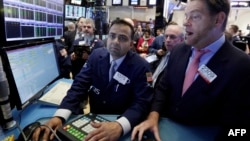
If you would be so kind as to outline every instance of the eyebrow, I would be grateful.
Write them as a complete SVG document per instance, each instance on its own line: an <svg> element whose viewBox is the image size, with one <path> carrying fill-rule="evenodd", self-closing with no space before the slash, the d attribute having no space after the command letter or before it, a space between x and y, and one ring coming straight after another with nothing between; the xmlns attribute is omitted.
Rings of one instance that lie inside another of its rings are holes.
<svg viewBox="0 0 250 141"><path fill-rule="evenodd" d="M201 13L201 10L195 9L191 11L188 13L193 13L197 12ZM186 13L185 12L185 14L186 14Z"/></svg>

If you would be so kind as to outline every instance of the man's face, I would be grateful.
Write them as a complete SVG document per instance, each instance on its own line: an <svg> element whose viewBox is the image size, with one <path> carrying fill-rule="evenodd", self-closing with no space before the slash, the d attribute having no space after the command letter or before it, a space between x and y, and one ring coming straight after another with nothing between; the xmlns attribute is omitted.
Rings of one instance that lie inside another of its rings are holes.
<svg viewBox="0 0 250 141"><path fill-rule="evenodd" d="M172 50L174 46L175 46L183 41L183 37L181 36L182 32L182 30L176 25L170 25L166 28L165 33L165 45L167 50L170 51Z"/></svg>
<svg viewBox="0 0 250 141"><path fill-rule="evenodd" d="M116 59L121 57L125 55L131 48L133 44L131 37L132 32L129 26L121 24L114 24L110 29L109 31L107 43L107 48L110 53L112 56L112 57Z"/></svg>
<svg viewBox="0 0 250 141"><path fill-rule="evenodd" d="M94 34L94 30L92 26L92 24L88 23L83 23L82 29L85 36L92 36Z"/></svg>
<svg viewBox="0 0 250 141"><path fill-rule="evenodd" d="M144 36L147 38L151 37L150 36L150 33L148 32L144 32Z"/></svg>
<svg viewBox="0 0 250 141"><path fill-rule="evenodd" d="M139 24L138 27L138 31L142 31L142 28Z"/></svg>
<svg viewBox="0 0 250 141"><path fill-rule="evenodd" d="M192 1L188 2L187 6L185 10L185 14L186 18L183 25L185 26L186 34L186 43L190 45L194 46L197 48L203 48L203 47L208 45L213 39L214 34L215 16L212 17L209 13L207 6L206 7L205 2L196 0L197 1Z"/></svg>
<svg viewBox="0 0 250 141"><path fill-rule="evenodd" d="M231 25L228 29L228 32L232 35L236 34L235 33Z"/></svg>
<svg viewBox="0 0 250 141"><path fill-rule="evenodd" d="M158 29L156 32L157 35L159 36L161 34L161 30Z"/></svg>
<svg viewBox="0 0 250 141"><path fill-rule="evenodd" d="M77 24L78 30L82 31L83 24L85 20L84 18L81 18L78 22Z"/></svg>

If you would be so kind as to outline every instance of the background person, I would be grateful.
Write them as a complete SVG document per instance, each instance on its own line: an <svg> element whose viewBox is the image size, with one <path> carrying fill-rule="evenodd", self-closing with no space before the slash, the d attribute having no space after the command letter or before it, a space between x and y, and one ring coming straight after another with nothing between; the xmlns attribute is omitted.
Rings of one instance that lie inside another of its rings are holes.
<svg viewBox="0 0 250 141"><path fill-rule="evenodd" d="M184 40L184 32L183 28L178 25L168 25L165 30L164 36L165 40L165 47L168 52L159 60L158 64L152 76L153 80L153 81L152 85L155 89L163 73L164 68L167 66L168 60L172 49L178 44L182 43Z"/></svg>
<svg viewBox="0 0 250 141"><path fill-rule="evenodd" d="M139 53L141 57L144 57L142 58L147 57L145 56L149 53L149 49L148 51L150 45L151 45L154 39L154 38L151 34L150 30L146 30L143 32L143 36L139 38L137 46L137 53Z"/></svg>

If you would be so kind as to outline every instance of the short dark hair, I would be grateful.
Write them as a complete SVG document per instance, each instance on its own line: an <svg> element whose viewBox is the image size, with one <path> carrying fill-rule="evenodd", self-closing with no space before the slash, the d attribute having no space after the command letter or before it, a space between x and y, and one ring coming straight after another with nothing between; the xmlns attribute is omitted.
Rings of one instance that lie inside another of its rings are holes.
<svg viewBox="0 0 250 141"><path fill-rule="evenodd" d="M224 12L226 16L225 20L223 24L222 29L224 31L226 27L227 23L228 16L230 11L230 4L229 0L203 0L206 4L210 13L210 15L213 15L211 16L218 14L220 12Z"/></svg>
<svg viewBox="0 0 250 141"><path fill-rule="evenodd" d="M239 27L238 26L233 24L234 25L230 25L230 26L234 33L237 33L239 29Z"/></svg>
<svg viewBox="0 0 250 141"><path fill-rule="evenodd" d="M122 19L117 19L113 21L112 22L110 27L110 29L113 25L118 24L122 25L120 24L125 25L126 25L130 27L131 31L131 39L133 39L134 35L134 29L132 25L128 22Z"/></svg>
<svg viewBox="0 0 250 141"><path fill-rule="evenodd" d="M223 32L226 28L227 22L227 18L229 14L230 10L230 4L229 0L202 0L206 5L209 11L211 16L218 14L220 12L224 12L226 16L225 20L222 27ZM196 1L194 0L189 0L192 1Z"/></svg>

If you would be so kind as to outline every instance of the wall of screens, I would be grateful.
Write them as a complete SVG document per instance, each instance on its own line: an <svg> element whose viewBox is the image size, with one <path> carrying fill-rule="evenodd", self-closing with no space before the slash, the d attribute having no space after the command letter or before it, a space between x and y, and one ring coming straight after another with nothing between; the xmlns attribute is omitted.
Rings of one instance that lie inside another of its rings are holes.
<svg viewBox="0 0 250 141"><path fill-rule="evenodd" d="M86 8L82 6L72 5L65 5L65 19L75 19L75 20L79 18L80 17L85 17L85 14Z"/></svg>
<svg viewBox="0 0 250 141"><path fill-rule="evenodd" d="M40 1L36 0L23 1L11 0L3 0L0 4L1 9L1 20L0 20L2 27L0 27L4 34L2 38L3 42L20 41L38 39L50 38L52 37L59 38L63 35L64 19L64 0L44 0Z"/></svg>

